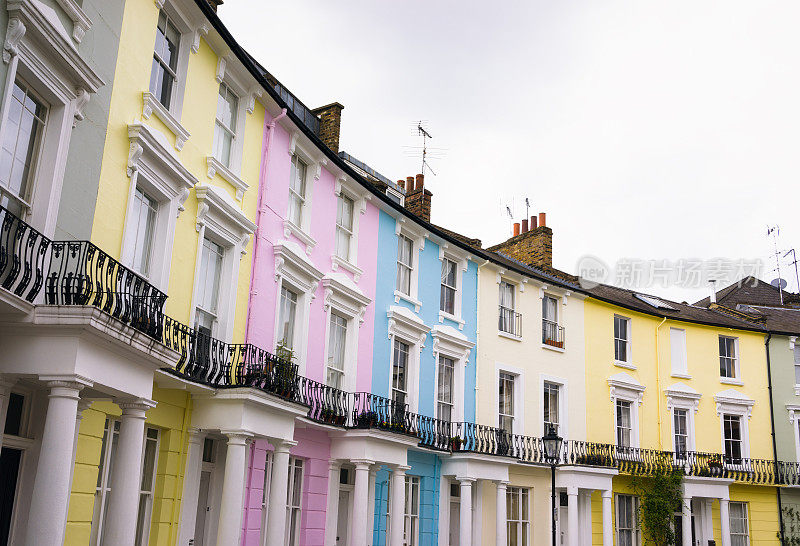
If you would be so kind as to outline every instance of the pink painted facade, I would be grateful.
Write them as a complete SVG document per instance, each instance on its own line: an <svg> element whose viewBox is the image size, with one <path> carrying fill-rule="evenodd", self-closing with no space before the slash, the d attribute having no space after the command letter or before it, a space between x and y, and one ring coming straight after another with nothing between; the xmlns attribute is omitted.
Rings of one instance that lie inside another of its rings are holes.
<svg viewBox="0 0 800 546"><path fill-rule="evenodd" d="M353 211L357 221L357 251L355 264L361 271L360 276L334 264L337 205L336 184L341 173L329 171L315 145L302 142L303 134L296 134L294 144L291 132L267 115L265 121L265 131L259 187L259 208L247 324L247 342L270 349L275 347L278 304L282 279L276 267L275 246L290 247L323 276L343 280L369 301L362 316L353 319L358 348L349 354L357 359L350 369L351 385L347 390L367 392L371 391L378 222L378 208L367 198ZM310 423L307 428L296 428L294 440L298 442L290 453L304 460L303 492L300 545L323 544L327 498L330 444L327 432ZM301 375L321 382L325 381L327 323L329 319L324 282L315 283L306 295L307 311L299 312L296 325L307 344L294 347ZM266 441L258 440L251 446L243 523L242 545L253 546L260 545L265 462L271 447ZM317 161L308 166L310 221L305 232L315 240L313 248L285 227L289 201L289 184L293 144L298 155L309 154L303 159ZM287 127L292 124L284 119Z"/></svg>

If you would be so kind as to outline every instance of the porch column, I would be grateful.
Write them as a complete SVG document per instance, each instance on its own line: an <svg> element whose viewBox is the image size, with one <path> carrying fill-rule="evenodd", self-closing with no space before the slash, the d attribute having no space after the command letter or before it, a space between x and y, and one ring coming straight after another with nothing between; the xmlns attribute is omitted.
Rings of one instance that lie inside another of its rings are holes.
<svg viewBox="0 0 800 546"><path fill-rule="evenodd" d="M729 503L729 499L719 499L720 507L721 540L721 546L731 546L730 529Z"/></svg>
<svg viewBox="0 0 800 546"><path fill-rule="evenodd" d="M579 520L578 497L579 489L576 487L567 487L568 503L568 542L569 546L580 546L580 529Z"/></svg>
<svg viewBox="0 0 800 546"><path fill-rule="evenodd" d="M399 465L394 467L390 479L392 480L391 487L390 518L390 535L389 546L402 546L404 533L405 495L405 473L411 467Z"/></svg>
<svg viewBox="0 0 800 546"><path fill-rule="evenodd" d="M106 518L106 525L103 531L103 542L110 544L126 544L130 542L130 538L135 536L138 510L145 422L145 411L155 406L155 402L144 399L117 402L122 411L117 451L110 479L111 489Z"/></svg>
<svg viewBox="0 0 800 546"><path fill-rule="evenodd" d="M592 539L591 529L592 517L591 509L592 505L592 490L581 492L580 497L580 515L581 521L580 525L581 529L581 545L592 545Z"/></svg>
<svg viewBox="0 0 800 546"><path fill-rule="evenodd" d="M601 492L602 498L602 512L603 546L613 546L613 531L612 508L612 491L608 490L605 490Z"/></svg>
<svg viewBox="0 0 800 546"><path fill-rule="evenodd" d="M681 503L681 522L682 544L689 545L687 544L692 544L692 532L691 509L691 497L684 494Z"/></svg>
<svg viewBox="0 0 800 546"><path fill-rule="evenodd" d="M341 463L337 460L333 459L329 461L329 468L326 510L326 522L324 542L325 546L335 546L336 542L338 517L339 474L340 476Z"/></svg>
<svg viewBox="0 0 800 546"><path fill-rule="evenodd" d="M461 477L455 477L460 484L460 493L459 542L459 546L472 546L472 484L476 481L475 478Z"/></svg>
<svg viewBox="0 0 800 546"><path fill-rule="evenodd" d="M217 544L238 544L241 537L245 482L247 466L247 440L253 436L245 431L220 431L228 438L222 491L217 536Z"/></svg>
<svg viewBox="0 0 800 546"><path fill-rule="evenodd" d="M71 455L73 451L75 420L80 392L85 386L92 386L86 379L74 377L59 379L54 378L46 383L50 390L46 417L36 471L27 525L26 542L27 546L62 546L64 539L68 504Z"/></svg>
<svg viewBox="0 0 800 546"><path fill-rule="evenodd" d="M368 502L368 526L367 524L368 531L367 542L368 546L372 546L374 538L375 518L375 512L376 478L378 467L373 465L369 472L369 481L368 485L369 489Z"/></svg>
<svg viewBox="0 0 800 546"><path fill-rule="evenodd" d="M355 546L366 546L367 542L368 497L369 479L369 470L374 461L362 459L357 459L352 461L355 465L355 472L353 502L352 525L352 531L351 544Z"/></svg>
<svg viewBox="0 0 800 546"><path fill-rule="evenodd" d="M181 507L178 545L188 545L189 541L194 539L201 468L202 464L202 455L205 436L199 429L191 427L188 431L188 442L187 457L184 476L183 491L181 499Z"/></svg>
<svg viewBox="0 0 800 546"><path fill-rule="evenodd" d="M286 524L286 514L289 466L289 451L297 442L282 440L271 440L274 446L272 475L270 485L267 531L267 545L280 545L285 542Z"/></svg>
<svg viewBox="0 0 800 546"><path fill-rule="evenodd" d="M496 544L501 545L507 544L507 488L508 482L504 481L497 481L497 488L496 513Z"/></svg>

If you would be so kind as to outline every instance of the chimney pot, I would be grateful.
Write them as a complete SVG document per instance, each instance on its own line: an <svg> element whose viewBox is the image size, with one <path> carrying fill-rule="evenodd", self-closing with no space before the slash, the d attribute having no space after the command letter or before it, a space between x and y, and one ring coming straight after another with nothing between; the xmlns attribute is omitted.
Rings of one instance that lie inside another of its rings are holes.
<svg viewBox="0 0 800 546"><path fill-rule="evenodd" d="M407 180L407 191L410 192L415 191L415 181L413 176L408 176L406 180Z"/></svg>
<svg viewBox="0 0 800 546"><path fill-rule="evenodd" d="M513 236L517 236L520 235L520 227L521 227L519 222L515 222L513 225Z"/></svg>
<svg viewBox="0 0 800 546"><path fill-rule="evenodd" d="M535 215L530 217L530 230L533 230L537 228L537 218Z"/></svg>
<svg viewBox="0 0 800 546"><path fill-rule="evenodd" d="M546 225L546 213L542 212L540 212L538 216L539 216L539 221L538 219L539 227L545 227Z"/></svg>
<svg viewBox="0 0 800 546"><path fill-rule="evenodd" d="M416 190L421 192L424 188L424 174L417 174L416 177Z"/></svg>
<svg viewBox="0 0 800 546"><path fill-rule="evenodd" d="M524 233L528 232L529 228L528 220L527 219L523 219L521 222L521 232Z"/></svg>
<svg viewBox="0 0 800 546"><path fill-rule="evenodd" d="M405 180L400 179L400 180L397 181L397 185L402 189L405 190Z"/></svg>

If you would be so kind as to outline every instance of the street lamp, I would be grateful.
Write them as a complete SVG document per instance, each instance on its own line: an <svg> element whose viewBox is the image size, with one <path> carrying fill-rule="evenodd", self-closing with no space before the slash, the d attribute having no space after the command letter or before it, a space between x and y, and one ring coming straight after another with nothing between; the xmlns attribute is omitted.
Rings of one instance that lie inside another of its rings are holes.
<svg viewBox="0 0 800 546"><path fill-rule="evenodd" d="M551 466L551 504L552 511L551 515L552 519L552 546L557 546L556 533L556 512L557 508L556 501L556 490L555 473L562 445L563 439L557 435L555 428L553 424L549 424L547 432L542 439L544 446L545 457L547 461Z"/></svg>

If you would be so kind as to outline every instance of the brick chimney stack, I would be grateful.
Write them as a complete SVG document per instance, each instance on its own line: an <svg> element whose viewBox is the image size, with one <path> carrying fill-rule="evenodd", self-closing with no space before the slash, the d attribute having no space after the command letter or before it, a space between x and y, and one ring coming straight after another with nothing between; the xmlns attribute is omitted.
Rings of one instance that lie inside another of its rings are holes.
<svg viewBox="0 0 800 546"><path fill-rule="evenodd" d="M416 177L407 177L405 205L408 211L427 222L430 222L431 216L431 210L432 192L424 188L424 174L417 174Z"/></svg>
<svg viewBox="0 0 800 546"><path fill-rule="evenodd" d="M512 237L502 243L488 248L489 251L500 252L529 265L539 268L548 269L552 268L552 229L546 226L546 213L539 213L538 220L536 216L531 216L530 221L524 220L520 223L515 223Z"/></svg>
<svg viewBox="0 0 800 546"><path fill-rule="evenodd" d="M315 109L311 112L320 118L319 138L334 152L338 154L339 150L339 146L341 119L341 113L344 108L340 103L336 102Z"/></svg>

